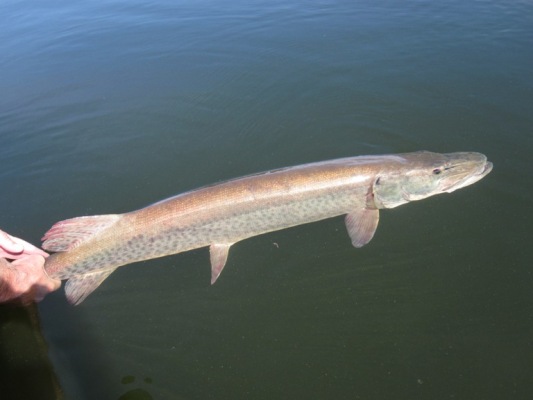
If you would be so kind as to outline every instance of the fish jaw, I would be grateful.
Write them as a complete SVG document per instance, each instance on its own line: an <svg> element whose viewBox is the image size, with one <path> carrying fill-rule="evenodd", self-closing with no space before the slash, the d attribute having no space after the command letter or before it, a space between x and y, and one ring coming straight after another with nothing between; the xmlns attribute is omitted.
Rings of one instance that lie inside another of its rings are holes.
<svg viewBox="0 0 533 400"><path fill-rule="evenodd" d="M441 185L443 186L441 190L447 193L451 193L456 190L460 189L473 184L479 181L491 172L493 168L493 164L487 160L485 155L478 153L452 153L445 156L449 156L452 161L449 161L452 167L450 167L456 169L455 174L450 174L450 177L444 180Z"/></svg>

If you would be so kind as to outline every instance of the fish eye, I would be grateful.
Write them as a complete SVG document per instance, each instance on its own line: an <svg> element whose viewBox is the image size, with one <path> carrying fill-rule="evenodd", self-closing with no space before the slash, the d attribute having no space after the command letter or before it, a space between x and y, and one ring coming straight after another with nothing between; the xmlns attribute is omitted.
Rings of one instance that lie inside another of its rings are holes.
<svg viewBox="0 0 533 400"><path fill-rule="evenodd" d="M437 175L441 173L442 171L442 169L438 168L436 168L432 171L434 175Z"/></svg>

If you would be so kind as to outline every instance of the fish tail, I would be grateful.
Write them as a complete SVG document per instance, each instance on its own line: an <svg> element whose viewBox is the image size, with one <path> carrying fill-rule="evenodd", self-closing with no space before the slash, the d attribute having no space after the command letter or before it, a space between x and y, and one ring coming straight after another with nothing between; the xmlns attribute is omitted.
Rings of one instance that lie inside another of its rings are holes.
<svg viewBox="0 0 533 400"><path fill-rule="evenodd" d="M56 252L47 258L45 265L45 269L49 276L60 279L68 279L65 288L66 297L70 303L75 305L79 304L103 282L116 268L102 270L95 266L95 270L76 270L75 264L69 256L69 252L115 225L122 216L117 214L79 217L58 222L51 227L42 238L43 242L42 246L45 250Z"/></svg>
<svg viewBox="0 0 533 400"><path fill-rule="evenodd" d="M42 248L48 251L57 252L63 252L71 250L77 247L113 225L121 218L121 215L115 214L107 214L109 215L88 216L78 217L57 222L47 231L41 240L43 241Z"/></svg>

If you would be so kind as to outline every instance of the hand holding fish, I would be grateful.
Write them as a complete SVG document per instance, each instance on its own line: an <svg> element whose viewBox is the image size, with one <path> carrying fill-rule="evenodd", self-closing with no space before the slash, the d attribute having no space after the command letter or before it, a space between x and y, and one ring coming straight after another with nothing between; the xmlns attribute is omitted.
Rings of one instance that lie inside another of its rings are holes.
<svg viewBox="0 0 533 400"><path fill-rule="evenodd" d="M42 300L46 294L57 289L61 286L60 280L50 278L47 274L44 268L45 259L49 254L21 239L12 236L0 230L0 264L0 302L4 302L18 299L25 303ZM15 260L10 262L5 259Z"/></svg>

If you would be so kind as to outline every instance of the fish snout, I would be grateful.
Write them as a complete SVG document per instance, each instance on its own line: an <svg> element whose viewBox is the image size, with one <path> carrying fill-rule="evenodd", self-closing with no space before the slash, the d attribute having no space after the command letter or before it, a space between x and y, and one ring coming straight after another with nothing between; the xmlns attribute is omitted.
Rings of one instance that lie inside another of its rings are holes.
<svg viewBox="0 0 533 400"><path fill-rule="evenodd" d="M447 154L449 161L449 165L448 169L452 171L448 179L448 186L444 191L450 193L456 190L470 185L480 180L491 172L493 167L493 163L488 161L487 157L484 154L472 152L465 152L463 153L455 153Z"/></svg>

